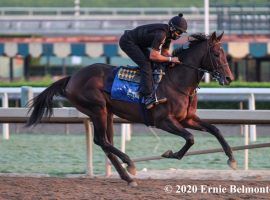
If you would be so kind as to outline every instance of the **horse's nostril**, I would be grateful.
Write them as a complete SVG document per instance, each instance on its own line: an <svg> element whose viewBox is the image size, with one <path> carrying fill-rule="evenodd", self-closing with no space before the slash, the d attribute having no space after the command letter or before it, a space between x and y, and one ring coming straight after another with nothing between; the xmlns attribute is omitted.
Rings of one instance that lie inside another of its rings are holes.
<svg viewBox="0 0 270 200"><path fill-rule="evenodd" d="M230 83L231 81L232 83L232 79L230 77L226 77L226 81Z"/></svg>

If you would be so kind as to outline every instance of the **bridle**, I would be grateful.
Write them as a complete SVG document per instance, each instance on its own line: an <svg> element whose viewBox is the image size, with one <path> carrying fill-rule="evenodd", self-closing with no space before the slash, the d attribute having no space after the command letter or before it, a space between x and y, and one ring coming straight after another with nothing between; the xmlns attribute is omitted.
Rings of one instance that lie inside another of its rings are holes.
<svg viewBox="0 0 270 200"><path fill-rule="evenodd" d="M205 61L209 56L210 64L211 64L210 69L212 69L213 70L204 69L207 67L199 67L199 68L188 64L182 63L180 64L186 67L191 68L198 71L205 73L209 73L213 78L213 79L217 80L217 81L222 79L222 74L219 72L221 68L222 72L226 66L227 67L230 65L227 62L223 64L218 64L218 63L214 57L213 59L213 56L211 52L211 48L212 48L216 45L221 43L219 42L215 43L214 45L210 45L207 39L207 55L206 53L203 59L203 63L205 63Z"/></svg>
<svg viewBox="0 0 270 200"><path fill-rule="evenodd" d="M210 63L211 64L210 69L212 70L209 70L205 67L196 67L192 65L188 64L182 62L180 65L198 71L198 79L197 77L198 84L203 76L199 74L209 73L213 78L214 79L218 81L224 85L224 81L223 76L219 71L220 69L224 70L225 67L229 66L229 64L227 62L223 64L218 64L218 63L213 56L211 50L215 45L220 44L220 42L216 43L213 46L209 45L209 41L207 39L207 53L204 55L202 63L207 63L205 62L208 57L209 57ZM180 90L177 90L181 93L192 98L196 95L197 88L200 88L197 86L192 93L193 94L188 94ZM176 86L175 88L177 88ZM201 72L203 73L200 73Z"/></svg>
<svg viewBox="0 0 270 200"><path fill-rule="evenodd" d="M209 67L213 70L207 73L210 73L213 77L213 79L218 80L220 80L222 77L221 73L219 71L223 70L222 71L224 72L224 68L229 66L228 62L221 64L219 64L216 60L216 58L213 58L213 54L211 52L211 47L212 49L215 45L219 45L222 43L218 42L217 42L211 46L207 40L207 56L205 57L209 56L211 66ZM221 47L220 47L221 49L223 48Z"/></svg>

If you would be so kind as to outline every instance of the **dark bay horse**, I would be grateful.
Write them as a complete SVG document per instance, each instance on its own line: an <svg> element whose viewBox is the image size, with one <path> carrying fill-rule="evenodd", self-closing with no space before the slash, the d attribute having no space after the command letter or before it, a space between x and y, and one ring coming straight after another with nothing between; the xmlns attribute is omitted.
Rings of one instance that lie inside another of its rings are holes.
<svg viewBox="0 0 270 200"><path fill-rule="evenodd" d="M182 63L175 66L166 68L166 73L158 88L157 95L168 97L168 103L159 105L147 112L152 125L175 135L183 137L187 143L177 152L167 151L161 156L168 158L181 159L194 143L194 137L186 128L194 129L202 131L206 131L215 136L222 146L225 153L228 157L228 165L234 169L236 168L236 162L230 147L218 129L214 126L203 121L196 115L197 103L196 88L203 77L204 71L208 71L212 76L218 80L221 85L229 85L233 78L224 51L221 46L221 39L223 34L217 37L215 31L211 36L199 35L201 34L193 35L188 49L176 49L173 54L179 57ZM127 164L127 171L134 176L137 172L134 163L127 154L114 147L113 142L113 114L133 122L146 123L142 114L140 105L111 99L109 94L103 91L108 77L112 74L115 67L105 64L93 64L93 65L83 68L73 75L62 79L54 83L36 97L33 100L31 107L33 110L27 124L29 126L39 123L43 116L52 116L53 96L62 96L67 98L78 110L91 118L94 128L94 143L100 146L112 163L122 179L132 186L137 186L136 182L131 178L123 167L118 159L120 159Z"/></svg>

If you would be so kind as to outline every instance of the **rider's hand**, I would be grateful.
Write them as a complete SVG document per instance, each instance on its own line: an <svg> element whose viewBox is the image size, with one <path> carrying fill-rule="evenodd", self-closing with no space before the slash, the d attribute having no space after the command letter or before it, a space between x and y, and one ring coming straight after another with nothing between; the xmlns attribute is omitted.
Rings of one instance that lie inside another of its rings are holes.
<svg viewBox="0 0 270 200"><path fill-rule="evenodd" d="M171 62L174 63L180 64L181 63L178 57L172 57Z"/></svg>
<svg viewBox="0 0 270 200"><path fill-rule="evenodd" d="M169 67L172 67L170 68L175 67L176 63L172 63L172 61L169 65Z"/></svg>

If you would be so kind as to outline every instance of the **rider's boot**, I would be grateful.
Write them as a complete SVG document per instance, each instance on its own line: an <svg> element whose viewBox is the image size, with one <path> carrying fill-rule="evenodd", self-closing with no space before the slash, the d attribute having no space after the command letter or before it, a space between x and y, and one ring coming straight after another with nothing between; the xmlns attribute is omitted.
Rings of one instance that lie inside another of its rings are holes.
<svg viewBox="0 0 270 200"><path fill-rule="evenodd" d="M154 107L154 106L158 104L165 103L167 100L167 98L161 97L162 98L157 98L156 92L157 90L158 83L155 84L156 80L154 82L153 77L152 70L150 67L150 71L145 71L142 67L141 72L141 86L140 91L143 97L143 102L146 108L146 109L150 109ZM154 93L153 91L154 89Z"/></svg>
<svg viewBox="0 0 270 200"><path fill-rule="evenodd" d="M148 95L143 97L145 98L143 100L145 101L143 101L146 108L146 109L150 109L154 107L156 100L152 95Z"/></svg>
<svg viewBox="0 0 270 200"><path fill-rule="evenodd" d="M146 108L146 109L150 109L154 107L156 105L160 104L165 103L167 102L167 98L165 97L157 98L156 93L155 95L152 94L144 96L144 104Z"/></svg>

